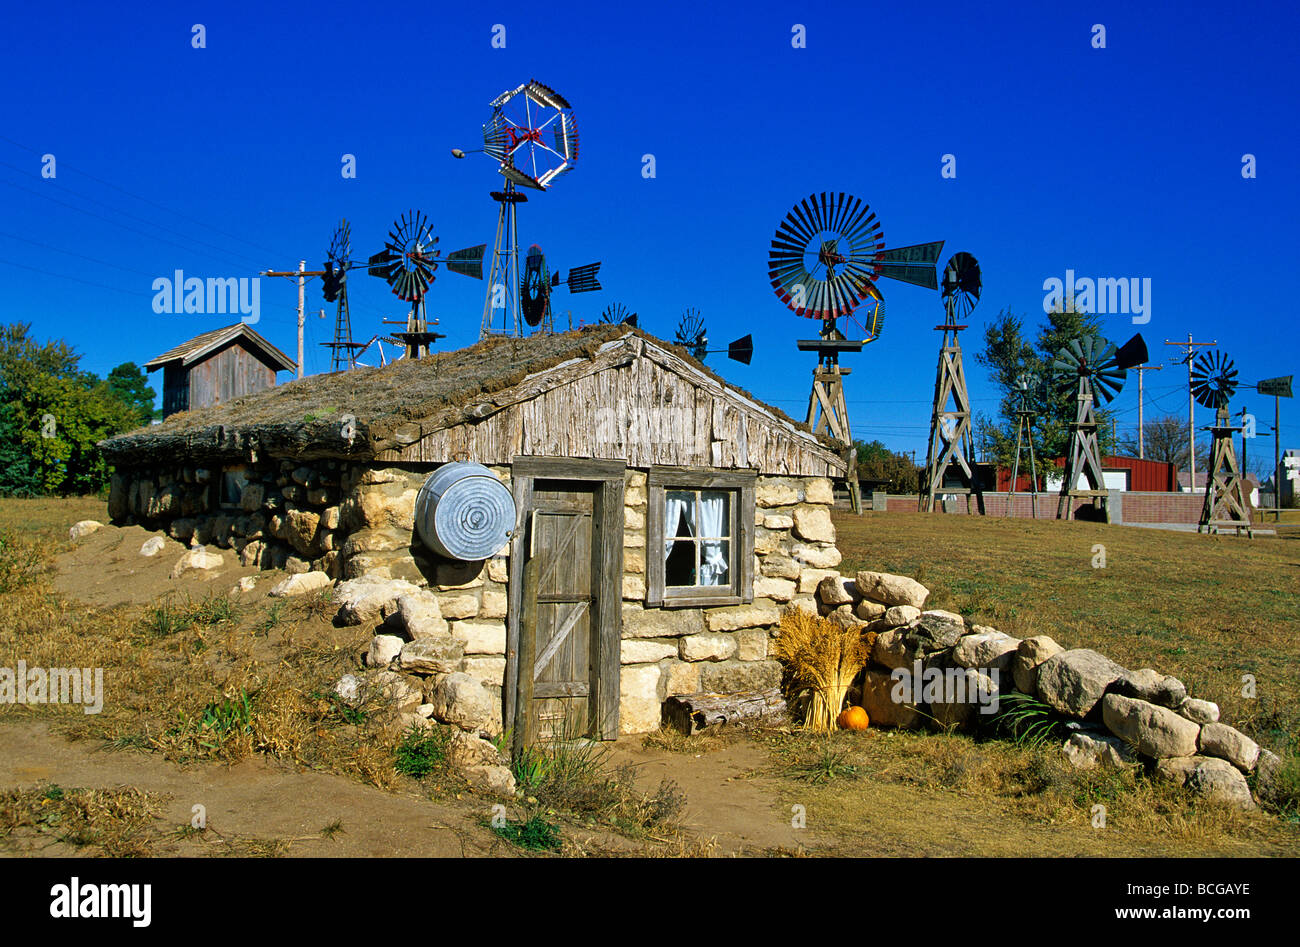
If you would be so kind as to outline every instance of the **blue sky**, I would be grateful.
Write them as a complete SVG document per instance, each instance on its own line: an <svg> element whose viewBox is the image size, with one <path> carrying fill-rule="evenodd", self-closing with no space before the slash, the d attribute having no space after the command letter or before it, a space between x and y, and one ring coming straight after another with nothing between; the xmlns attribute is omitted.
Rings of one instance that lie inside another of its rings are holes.
<svg viewBox="0 0 1300 947"><path fill-rule="evenodd" d="M36 335L68 339L100 375L125 360L140 363L191 336L234 320L218 315L154 314L151 283L158 276L236 277L321 263L338 218L349 218L357 256L379 250L391 221L409 207L430 215L443 251L492 240L500 176L482 154L455 161L449 149L478 147L491 98L534 77L572 102L583 140L577 168L521 210L520 244L540 243L554 268L602 260L603 293L556 297L558 311L591 322L612 301L639 312L643 327L669 337L684 307L699 308L718 344L751 331L758 351L749 368L709 356L726 378L802 418L814 359L793 346L816 326L789 313L771 291L765 269L773 229L794 202L818 190L850 191L879 213L889 246L944 239L942 260L962 249L980 259L985 291L964 340L975 409L994 410L997 397L973 359L981 326L1005 307L1041 321L1045 279L1066 275L1151 279L1150 323L1107 315L1107 334L1119 344L1140 328L1156 361L1175 355L1164 339L1217 340L1249 380L1300 372L1293 328L1298 198L1296 112L1297 11L1286 3L859 4L260 4L240 3L125 6L79 3L14 8L0 40L0 88L6 90L0 148L0 319L33 322ZM848 394L854 435L924 454L942 310L938 293L886 280L887 330L851 364ZM477 338L484 284L440 270L428 307L454 347ZM381 281L358 272L351 282L354 335L365 340L405 311ZM259 332L294 355L296 290L289 280L263 280ZM326 370L334 311L308 286L308 335L308 371ZM1148 416L1187 412L1182 366L1147 375ZM1135 376L1116 401L1121 429L1138 418ZM1283 446L1300 446L1300 413L1283 402ZM1237 397L1271 426L1271 398ZM41 155L55 155L57 178L41 178ZM356 155L357 178L341 177L342 155ZM191 47L192 25L206 26L206 49ZM1257 178L1241 176L1243 154L1256 156ZM956 178L941 177L942 155L956 156ZM793 25L806 27L807 48L791 47ZM493 25L506 26L506 48L491 47ZM1106 26L1106 48L1092 47L1093 24ZM655 155L656 177L642 177L644 154Z"/></svg>

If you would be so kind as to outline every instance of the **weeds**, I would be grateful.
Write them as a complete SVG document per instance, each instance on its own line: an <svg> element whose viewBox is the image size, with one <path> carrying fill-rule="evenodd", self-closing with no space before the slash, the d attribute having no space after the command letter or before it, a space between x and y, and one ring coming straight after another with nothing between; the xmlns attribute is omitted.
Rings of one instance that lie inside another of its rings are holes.
<svg viewBox="0 0 1300 947"><path fill-rule="evenodd" d="M0 531L0 594L19 589L32 583L43 569L43 557L39 547L36 543L21 537L14 530L4 529Z"/></svg>
<svg viewBox="0 0 1300 947"><path fill-rule="evenodd" d="M489 828L498 836L523 849L534 851L558 851L562 843L559 827L547 821L539 815L534 815L525 821L513 820L484 820L480 823Z"/></svg>
<svg viewBox="0 0 1300 947"><path fill-rule="evenodd" d="M1006 737L1016 744L1025 747L1036 747L1065 738L1067 732L1062 718L1048 705L1035 697L1017 692L1004 692L1000 697L998 712L993 717L990 725L994 733Z"/></svg>
<svg viewBox="0 0 1300 947"><path fill-rule="evenodd" d="M143 619L143 627L148 634L161 638L169 637L199 625L208 626L235 622L237 615L234 605L228 597L214 593L197 602L187 597L183 603L177 603L169 596L146 610Z"/></svg>
<svg viewBox="0 0 1300 947"><path fill-rule="evenodd" d="M448 736L445 730L439 727L425 728L413 726L404 735L395 752L394 768L398 773L416 778L422 778L433 772L446 758Z"/></svg>

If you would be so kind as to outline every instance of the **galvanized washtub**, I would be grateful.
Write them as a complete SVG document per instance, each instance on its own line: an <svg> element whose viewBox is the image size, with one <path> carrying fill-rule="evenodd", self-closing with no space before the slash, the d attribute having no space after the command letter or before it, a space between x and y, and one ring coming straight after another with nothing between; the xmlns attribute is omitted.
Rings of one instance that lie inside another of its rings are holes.
<svg viewBox="0 0 1300 947"><path fill-rule="evenodd" d="M445 557L466 561L487 559L500 551L510 539L515 526L516 508L510 491L489 469L477 463L453 462L441 467L428 477L417 493L414 511L416 531L426 546Z"/></svg>

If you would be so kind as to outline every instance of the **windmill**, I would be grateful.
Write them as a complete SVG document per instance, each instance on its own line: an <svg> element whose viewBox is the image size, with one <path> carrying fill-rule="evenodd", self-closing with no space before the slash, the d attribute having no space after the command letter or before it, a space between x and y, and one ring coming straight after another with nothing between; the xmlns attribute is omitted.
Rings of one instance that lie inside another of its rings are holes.
<svg viewBox="0 0 1300 947"><path fill-rule="evenodd" d="M319 343L331 349L331 373L356 367L356 356L369 344L353 342L347 288L347 271L358 264L351 259L350 224L344 218L337 227L329 246L322 279L325 302L337 302L336 317L333 342Z"/></svg>
<svg viewBox="0 0 1300 947"><path fill-rule="evenodd" d="M1104 507L1107 521L1111 512L1105 502L1108 495L1101 467L1101 455L1097 437L1095 406L1105 404L1115 397L1123 387L1127 370L1145 362L1148 354L1146 344L1139 333L1117 350L1113 344L1097 336L1086 334L1071 341L1058 353L1051 366L1058 388L1077 390L1077 419L1070 424L1070 444L1058 505L1057 518L1074 519L1073 498L1080 497L1090 499L1094 507ZM1090 488L1084 489L1077 486L1080 477L1085 477Z"/></svg>
<svg viewBox="0 0 1300 947"><path fill-rule="evenodd" d="M520 271L517 225L517 205L528 200L518 187L546 190L557 177L571 170L578 154L578 134L573 111L565 98L534 79L514 89L504 92L490 103L491 117L483 126L484 148L476 149L498 161L498 172L506 179L505 190L489 192L499 205L498 220L480 335L481 339L496 332L522 336L524 323L521 300L527 274ZM553 331L546 306L537 324L545 331ZM500 330L495 329L495 311L503 310ZM463 158L467 151L453 148L453 156ZM538 312L535 295L532 310Z"/></svg>
<svg viewBox="0 0 1300 947"><path fill-rule="evenodd" d="M626 306L621 303L610 303L601 313L599 322L603 324L624 324L636 327L639 321L638 313L629 313Z"/></svg>
<svg viewBox="0 0 1300 947"><path fill-rule="evenodd" d="M1019 465L1023 447L1027 446L1031 473L1030 497L1032 518L1037 518L1037 507L1038 485L1032 430L1033 420L1037 413L1030 408L1030 398L1039 385L1039 380L1035 374L1025 372L1018 375L1014 382L1014 390L1018 399L1017 416L1017 433L1015 454L1006 501L1006 516L1011 515L1018 477Z"/></svg>
<svg viewBox="0 0 1300 947"><path fill-rule="evenodd" d="M935 328L943 332L938 366L924 480L919 499L920 511L933 512L937 493L966 495L969 512L969 496L976 496L979 515L984 515L985 509L982 487L971 466L975 459L970 405L958 332L968 327L956 321L968 317L979 299L983 287L978 261L970 253L958 252L949 259L943 274L942 293L946 315L945 323ZM951 397L954 408L947 407Z"/></svg>
<svg viewBox="0 0 1300 947"><path fill-rule="evenodd" d="M816 432L827 431L846 446L850 503L854 512L861 512L861 495L842 379L851 372L838 364L841 353L861 351L864 345L878 338L883 325L883 296L874 282L884 276L932 289L937 288L935 266L943 241L887 250L880 222L866 203L844 192L812 194L794 206L777 227L769 252L769 278L778 298L797 315L823 321L818 340L798 340L798 349L818 353L806 423Z"/></svg>
<svg viewBox="0 0 1300 947"><path fill-rule="evenodd" d="M1197 403L1216 410L1216 422L1211 428L1212 440L1204 503L1197 532L1217 533L1221 527L1246 531L1247 536L1252 536L1250 506L1244 479L1238 464L1233 444L1233 435L1243 429L1230 424L1229 402L1237 387L1237 372L1231 359L1219 350L1209 350L1198 354L1192 369L1191 391Z"/></svg>
<svg viewBox="0 0 1300 947"><path fill-rule="evenodd" d="M708 349L707 329L698 310L688 307L679 321L674 334L674 342L687 350L692 357L701 362L705 360L708 354L725 351L730 359L747 365L751 363L753 352L753 336L748 334L729 343L726 349Z"/></svg>
<svg viewBox="0 0 1300 947"><path fill-rule="evenodd" d="M538 245L534 244L529 248L520 285L521 312L524 322L531 327L543 326L548 331L553 331L551 300L553 293L561 284L559 273L551 274L547 265L544 253ZM572 269L565 284L571 293L592 292L602 288L596 276L601 264L597 262Z"/></svg>
<svg viewBox="0 0 1300 947"><path fill-rule="evenodd" d="M425 297L435 278L434 273L439 265L437 245L439 238L433 235L431 226L423 213L412 210L403 214L390 230L384 249L369 258L368 273L383 278L388 282L394 295L411 304L404 332L394 333L393 338L405 346L407 357L417 359L427 353L430 343L446 336L430 331L425 304Z"/></svg>

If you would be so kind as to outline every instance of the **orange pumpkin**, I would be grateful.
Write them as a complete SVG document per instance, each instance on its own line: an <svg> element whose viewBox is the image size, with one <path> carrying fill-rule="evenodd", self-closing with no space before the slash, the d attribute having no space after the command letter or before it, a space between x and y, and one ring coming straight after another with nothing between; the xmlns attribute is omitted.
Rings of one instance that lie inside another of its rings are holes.
<svg viewBox="0 0 1300 947"><path fill-rule="evenodd" d="M860 706L851 706L841 711L836 720L837 726L842 729L855 730L866 730L869 726L869 718L865 709Z"/></svg>

